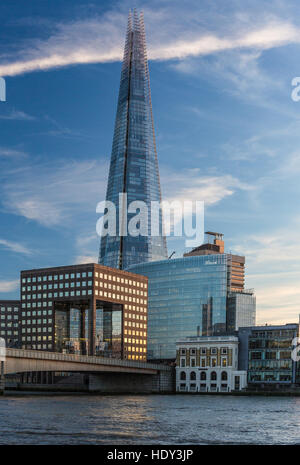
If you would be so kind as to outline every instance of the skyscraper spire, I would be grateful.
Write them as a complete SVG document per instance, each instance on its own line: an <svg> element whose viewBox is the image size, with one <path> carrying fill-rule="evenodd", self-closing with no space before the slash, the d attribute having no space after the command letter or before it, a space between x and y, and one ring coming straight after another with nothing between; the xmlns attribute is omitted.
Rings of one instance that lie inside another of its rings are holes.
<svg viewBox="0 0 300 465"><path fill-rule="evenodd" d="M129 235L122 235L117 221L117 233L115 237L107 235L101 238L99 258L99 263L112 267L124 269L133 264L167 258L166 238L163 234L163 222L161 209L158 217L159 235L151 236L151 226L150 207L151 201L161 202L161 194L152 109L148 63L146 50L145 31L142 12L139 16L136 10L129 12L127 29L115 126L106 199L114 203L119 217L119 193L127 194L127 203L122 210L123 214L129 204L134 201L144 201L148 207L148 235L134 237ZM128 230L128 224L133 214L128 213L122 220Z"/></svg>

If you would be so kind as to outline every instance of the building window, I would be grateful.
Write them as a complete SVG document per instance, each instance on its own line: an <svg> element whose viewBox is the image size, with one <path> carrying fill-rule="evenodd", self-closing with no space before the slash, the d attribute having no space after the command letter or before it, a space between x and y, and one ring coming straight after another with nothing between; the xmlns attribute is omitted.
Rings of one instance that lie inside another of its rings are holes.
<svg viewBox="0 0 300 465"><path fill-rule="evenodd" d="M186 373L183 371L181 371L180 374L180 380L186 380Z"/></svg>
<svg viewBox="0 0 300 465"><path fill-rule="evenodd" d="M217 373L214 371L212 371L210 377L210 379L214 381L217 380Z"/></svg>
<svg viewBox="0 0 300 465"><path fill-rule="evenodd" d="M200 374L200 379L203 380L201 381L206 380L206 372L204 371L203 370Z"/></svg>
<svg viewBox="0 0 300 465"><path fill-rule="evenodd" d="M182 358L180 361L180 365L181 367L185 367L186 365L186 360Z"/></svg>
<svg viewBox="0 0 300 465"><path fill-rule="evenodd" d="M196 379L196 374L193 370L190 374L190 380L191 380L195 381Z"/></svg>
<svg viewBox="0 0 300 465"><path fill-rule="evenodd" d="M228 377L227 372L223 371L221 374L221 380L223 381L227 381Z"/></svg>

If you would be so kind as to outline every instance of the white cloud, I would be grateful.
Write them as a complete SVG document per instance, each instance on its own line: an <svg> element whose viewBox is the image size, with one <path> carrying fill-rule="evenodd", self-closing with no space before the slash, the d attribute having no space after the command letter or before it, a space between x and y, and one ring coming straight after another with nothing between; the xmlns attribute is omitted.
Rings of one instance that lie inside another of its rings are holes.
<svg viewBox="0 0 300 465"><path fill-rule="evenodd" d="M87 212L95 212L97 203L105 198L105 193L107 178L107 163L93 160L80 162L69 160L56 165L33 165L17 173L12 173L12 180L3 185L4 196L3 203L7 210L15 214L23 216L28 219L36 221L42 225L50 227L59 225L63 228L71 224L78 229L75 222L80 221L80 214Z"/></svg>
<svg viewBox="0 0 300 465"><path fill-rule="evenodd" d="M239 237L239 244L233 247L235 253L239 253L246 256L246 287L254 287L257 297L257 324L271 323L274 324L292 322L297 322L300 311L300 273L299 269L300 255L300 245L297 237L290 233L299 230L299 219L295 218L293 224L288 228L283 228L274 232L261 235L250 236L243 240Z"/></svg>
<svg viewBox="0 0 300 465"><path fill-rule="evenodd" d="M0 119L5 120L17 120L28 121L32 121L36 119L35 117L25 113L25 112L13 109L10 113L6 114L0 114Z"/></svg>
<svg viewBox="0 0 300 465"><path fill-rule="evenodd" d="M19 286L19 280L13 280L11 281L0 281L0 292L6 293L7 292L11 292L17 290Z"/></svg>
<svg viewBox="0 0 300 465"><path fill-rule="evenodd" d="M17 253L26 254L24 255L29 255L33 252L31 250L19 243L14 242L3 239L0 239L0 246L2 246L5 248Z"/></svg>
<svg viewBox="0 0 300 465"><path fill-rule="evenodd" d="M183 170L179 173L163 167L161 179L163 195L164 200L172 201L177 200L182 202L185 200L200 201L204 201L206 205L212 205L218 203L223 199L234 194L235 190L252 190L253 187L245 183L230 175L212 176L201 176L201 171L198 169ZM170 179L172 179L172 183L170 183Z"/></svg>
<svg viewBox="0 0 300 465"><path fill-rule="evenodd" d="M94 263L98 263L98 257L95 255L80 255L75 258L75 264L83 264Z"/></svg>
<svg viewBox="0 0 300 465"><path fill-rule="evenodd" d="M0 157L11 158L20 157L24 157L28 155L24 152L19 150L7 148L8 147L0 147Z"/></svg>
<svg viewBox="0 0 300 465"><path fill-rule="evenodd" d="M155 11L149 9L145 10L145 16L148 41L149 58L153 60L182 60L188 57L195 57L209 55L230 50L264 50L292 43L300 43L299 29L290 22L279 18L269 16L260 18L255 22L242 20L233 14L217 28L220 32L216 34L214 24L208 24L206 28L200 23L196 21L185 11L184 15L175 7L170 9L160 7ZM103 63L122 60L126 20L126 14L111 11L101 16L91 19L79 20L64 24L55 24L52 34L47 40L32 40L24 44L24 48L19 51L17 60L15 54L0 65L0 76L13 76L28 72L46 70L57 67L79 64L94 63Z"/></svg>

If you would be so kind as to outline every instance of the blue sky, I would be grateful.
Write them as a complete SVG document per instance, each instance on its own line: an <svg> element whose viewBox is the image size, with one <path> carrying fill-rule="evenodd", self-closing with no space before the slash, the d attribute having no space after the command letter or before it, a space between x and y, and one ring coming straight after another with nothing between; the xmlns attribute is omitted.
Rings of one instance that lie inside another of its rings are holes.
<svg viewBox="0 0 300 465"><path fill-rule="evenodd" d="M246 255L247 287L257 289L257 323L297 322L300 311L300 214L299 207L300 181L300 103L291 100L292 78L299 76L300 28L299 1L258 1L162 0L139 1L3 0L1 4L0 75L6 78L7 101L0 104L0 299L17 297L19 270L97 260L99 238L96 234L96 204L104 198L113 131L128 10L134 7L144 10L149 60L153 108L163 195L165 199L192 199L205 201L205 228L225 233L226 250ZM168 248L182 254L182 244L170 238Z"/></svg>

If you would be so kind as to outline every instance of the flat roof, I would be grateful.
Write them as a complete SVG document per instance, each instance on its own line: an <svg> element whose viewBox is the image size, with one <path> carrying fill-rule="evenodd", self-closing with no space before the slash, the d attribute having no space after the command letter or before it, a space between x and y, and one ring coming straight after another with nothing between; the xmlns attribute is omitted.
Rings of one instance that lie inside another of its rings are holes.
<svg viewBox="0 0 300 465"><path fill-rule="evenodd" d="M27 273L52 272L62 270L66 270L66 269L70 270L75 269L73 270L79 269L92 268L94 269L95 267L104 272L123 275L126 276L132 276L137 277L146 281L148 281L148 277L141 274L134 273L130 271L127 271L116 268L114 268L99 264L95 263L89 263L85 264L80 264L68 265L53 267L48 267L35 269L21 270L20 274Z"/></svg>

